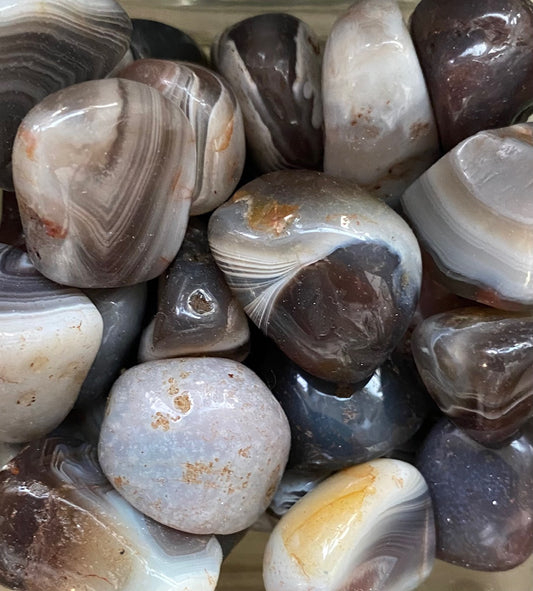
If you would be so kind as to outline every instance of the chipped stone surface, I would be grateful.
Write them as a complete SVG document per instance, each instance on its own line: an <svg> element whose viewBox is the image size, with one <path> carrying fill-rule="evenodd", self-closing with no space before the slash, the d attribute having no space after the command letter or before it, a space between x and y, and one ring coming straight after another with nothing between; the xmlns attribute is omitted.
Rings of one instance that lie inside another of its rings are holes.
<svg viewBox="0 0 533 591"><path fill-rule="evenodd" d="M290 443L290 433L287 420L279 404L261 380L249 369L237 362L218 358L181 358L144 363L130 369L121 376L112 389L99 443L99 456L104 472L115 487L133 506L160 522L186 532L227 534L239 531L251 525L270 503L287 461Z"/></svg>

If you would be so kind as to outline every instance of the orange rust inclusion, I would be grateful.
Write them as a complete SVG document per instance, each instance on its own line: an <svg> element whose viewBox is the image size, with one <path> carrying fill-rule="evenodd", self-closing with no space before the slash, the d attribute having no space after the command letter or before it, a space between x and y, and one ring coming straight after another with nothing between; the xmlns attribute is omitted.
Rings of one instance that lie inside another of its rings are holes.
<svg viewBox="0 0 533 591"><path fill-rule="evenodd" d="M43 218L41 218L41 221L44 226L47 235L53 238L57 238L62 239L67 236L67 229L56 223L54 221Z"/></svg>
<svg viewBox="0 0 533 591"><path fill-rule="evenodd" d="M369 464L364 464L343 471L329 481L326 486L320 487L303 501L298 508L285 517L285 525L280 533L287 552L307 576L312 576L334 567L340 555L347 551L346 538L354 527L354 523L362 519L362 507L366 498L375 493L374 483L377 477L376 470Z"/></svg>
<svg viewBox="0 0 533 591"><path fill-rule="evenodd" d="M37 138L34 133L30 130L22 125L21 125L18 131L19 137L25 145L25 152L28 159L33 160L35 159L35 151L37 144Z"/></svg>
<svg viewBox="0 0 533 591"><path fill-rule="evenodd" d="M298 213L298 206L285 204L274 201L270 201L262 204L256 204L250 203L247 215L249 227L255 230L272 233L278 236L286 231L294 222Z"/></svg>

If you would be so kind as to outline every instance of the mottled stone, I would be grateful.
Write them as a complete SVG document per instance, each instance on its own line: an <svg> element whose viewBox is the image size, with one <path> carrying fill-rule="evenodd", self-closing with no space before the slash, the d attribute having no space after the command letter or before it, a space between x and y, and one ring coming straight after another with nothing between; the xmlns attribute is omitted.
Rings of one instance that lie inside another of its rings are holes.
<svg viewBox="0 0 533 591"><path fill-rule="evenodd" d="M502 309L513 310L533 307L533 283L529 280L533 269L533 187L530 181L530 170L533 165L533 124L524 123L497 130L481 132L465 140L442 158L409 187L402 197L402 206L427 256L426 268L448 288L459 295Z"/></svg>
<svg viewBox="0 0 533 591"><path fill-rule="evenodd" d="M0 244L0 442L23 442L42 437L56 427L65 417L73 406L82 384L96 355L101 342L103 326L102 317L90 300L79 291L55 284L38 273L23 252L13 247Z"/></svg>
<svg viewBox="0 0 533 591"><path fill-rule="evenodd" d="M220 546L214 536L190 536L157 523L132 508L109 484L97 463L95 449L90 445L72 440L53 438L33 443L27 447L0 472L0 511L3 517L0 523L0 582L10 588L28 591L70 591L77 589L91 591L137 591L144 588L153 591L214 591L223 555Z"/></svg>
<svg viewBox="0 0 533 591"><path fill-rule="evenodd" d="M529 0L446 0L421 0L410 19L413 38L429 89L443 146L446 152L464 139L480 131L509 125L531 108L533 93L533 9Z"/></svg>
<svg viewBox="0 0 533 591"><path fill-rule="evenodd" d="M484 445L494 445L504 443L515 436L518 430L533 414L533 316L516 313L506 313L486 308L463 308L430 317L417 327L412 337L412 350L421 378L442 411L471 437Z"/></svg>
<svg viewBox="0 0 533 591"><path fill-rule="evenodd" d="M94 289L85 291L102 316L103 322L103 332L102 341L96 357L81 388L76 404L82 406L90 405L100 397L107 396L111 387L132 354L132 349L140 335L144 318L147 291L146 284L142 283L133 286L111 289Z"/></svg>
<svg viewBox="0 0 533 591"><path fill-rule="evenodd" d="M299 589L310 591L384 590L411 591L430 574L434 557L435 541L432 508L427 486L419 472L412 465L396 460L380 459L344 470L327 479L292 507L279 522L270 537L264 554L263 575L266 591L292 591Z"/></svg>
<svg viewBox="0 0 533 591"><path fill-rule="evenodd" d="M122 79L105 79L76 85L49 96L28 114L19 128L13 152L14 180L29 254L33 263L44 275L60 283L82 287L117 287L146 281L162 273L177 253L185 232L195 178L195 144L192 129L184 114L158 92L146 85Z"/></svg>
<svg viewBox="0 0 533 591"><path fill-rule="evenodd" d="M158 309L153 320L144 331L139 350L139 361L145 361L183 356L210 355L232 358L240 362L247 356L249 349L249 330L247 318L240 304L233 295L210 253L207 237L207 227L205 221L195 218L190 221L183 243L176 258L159 280Z"/></svg>
<svg viewBox="0 0 533 591"><path fill-rule="evenodd" d="M368 378L384 361L398 343L408 326L416 306L421 277L420 254L416 240L407 224L388 206L351 183L312 171L279 171L262 176L242 187L231 200L212 213L209 225L209 240L212 252L227 281L253 322L278 345L289 358L312 375L329 381L355 383Z"/></svg>
<svg viewBox="0 0 533 591"><path fill-rule="evenodd" d="M533 551L533 429L530 423L525 434L508 445L499 449L489 449L472 440L461 429L444 419L433 428L420 450L417 466L426 480L432 497L435 514L437 537L437 558L469 568L487 571L501 571L513 568L526 560Z"/></svg>
<svg viewBox="0 0 533 591"><path fill-rule="evenodd" d="M315 378L299 368L282 355L269 352L258 372L280 403L289 421L291 428L291 451L288 466L304 470L337 470L383 456L410 439L421 425L427 411L427 395L416 376L416 370L400 360L388 360L377 370L367 382L359 385L337 384Z"/></svg>
<svg viewBox="0 0 533 591"><path fill-rule="evenodd" d="M112 389L99 443L99 457L104 471L117 490L134 506L156 520L175 528L193 533L229 534L248 528L269 505L287 461L290 443L290 432L286 417L272 394L253 372L238 362L216 358L181 358L146 363L130 369L119 378Z"/></svg>
<svg viewBox="0 0 533 591"><path fill-rule="evenodd" d="M0 6L0 187L12 189L11 168L11 151L17 128L28 111L46 96L66 86L92 79L104 77L119 61L128 47L131 29L131 24L127 15L117 2L110 0L88 1L84 0L1 0Z"/></svg>
<svg viewBox="0 0 533 591"><path fill-rule="evenodd" d="M324 171L335 176L351 179L394 204L407 187L439 157L439 146L437 130L425 82L412 41L396 0L358 0L337 20L328 38L324 53L323 72L323 92L325 135Z"/></svg>
<svg viewBox="0 0 533 591"><path fill-rule="evenodd" d="M243 112L247 142L252 156L262 172L288 168L321 169L323 152L323 121L321 91L321 52L317 37L305 23L292 15L278 13L256 15L232 25L219 36L212 47L212 59L216 67L231 85L240 103Z"/></svg>
<svg viewBox="0 0 533 591"><path fill-rule="evenodd" d="M181 60L201 64L206 64L206 58L202 51L194 40L184 32L167 24L151 20L141 19L132 19L133 27L130 46L135 60L150 58L169 60Z"/></svg>
<svg viewBox="0 0 533 591"><path fill-rule="evenodd" d="M243 121L240 107L234 94L228 84L221 76L202 66L161 60L147 59L137 61L118 73L119 77L136 81L152 86L183 110L191 124L195 135L197 160L196 183L190 211L191 215L203 214L215 209L229 197L235 188L242 174L245 158L245 141Z"/></svg>

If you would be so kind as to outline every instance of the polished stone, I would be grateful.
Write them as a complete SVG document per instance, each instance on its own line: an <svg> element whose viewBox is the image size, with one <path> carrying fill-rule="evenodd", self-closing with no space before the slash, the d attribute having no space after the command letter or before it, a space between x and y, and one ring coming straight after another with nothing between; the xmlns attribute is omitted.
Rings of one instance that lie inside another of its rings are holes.
<svg viewBox="0 0 533 591"><path fill-rule="evenodd" d="M76 85L49 96L28 114L19 128L13 153L15 186L29 254L34 265L46 276L60 283L90 288L117 287L142 282L160 275L170 263L179 249L186 228L196 173L195 143L191 126L184 114L158 92L146 85L122 79L105 79Z"/></svg>
<svg viewBox="0 0 533 591"><path fill-rule="evenodd" d="M106 475L120 493L135 507L158 521L175 528L192 533L230 534L251 526L270 503L287 462L290 443L290 433L287 420L279 404L267 388L252 371L237 362L219 358L180 358L146 363L129 369L116 382L111 393L99 443L99 459Z"/></svg>
<svg viewBox="0 0 533 591"><path fill-rule="evenodd" d="M212 213L209 224L209 242L216 261L251 320L281 348L294 362L313 375L329 381L355 383L368 378L384 362L403 336L415 310L421 279L421 263L418 245L408 225L388 206L350 182L312 171L279 171L262 176L242 187L231 200Z"/></svg>
<svg viewBox="0 0 533 591"><path fill-rule="evenodd" d="M228 81L234 90L242 109L248 146L252 156L259 169L264 172L287 168L321 169L323 153L323 122L321 88L321 53L318 38L304 22L289 14L276 13L253 16L230 26L216 40L212 48L212 60L217 69Z"/></svg>

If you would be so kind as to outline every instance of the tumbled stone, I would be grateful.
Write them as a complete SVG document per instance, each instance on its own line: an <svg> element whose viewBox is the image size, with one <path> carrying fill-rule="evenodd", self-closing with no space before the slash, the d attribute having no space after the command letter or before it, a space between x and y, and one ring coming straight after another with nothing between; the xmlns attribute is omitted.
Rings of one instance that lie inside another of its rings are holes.
<svg viewBox="0 0 533 591"><path fill-rule="evenodd" d="M80 287L118 287L142 282L160 275L176 255L185 232L195 180L196 154L192 129L184 114L157 91L144 84L115 78L88 82L70 87L47 97L27 115L19 128L13 152L14 180L29 255L35 266L46 276L60 283Z"/></svg>
<svg viewBox="0 0 533 591"><path fill-rule="evenodd" d="M81 386L98 351L102 337L103 323L101 315L89 299L78 290L58 285L41 276L30 263L26 254L14 247L0 245L0 441L15 443L29 441L43 436L59 425L73 406Z"/></svg>
<svg viewBox="0 0 533 591"><path fill-rule="evenodd" d="M214 591L222 559L221 546L214 536L192 536L169 528L157 523L135 510L109 484L97 463L95 447L74 440L52 438L29 445L0 472L0 582L9 588L30 591L64 591L76 589L91 591L137 591L144 588L153 591Z"/></svg>
<svg viewBox="0 0 533 591"><path fill-rule="evenodd" d="M232 25L217 38L212 48L212 61L220 73L228 80L238 99L242 109L248 146L256 165L263 172L288 168L322 169L323 151L323 122L321 88L321 52L318 39L314 33L303 21L289 14L274 13L256 15Z"/></svg>
<svg viewBox="0 0 533 591"><path fill-rule="evenodd" d="M247 184L212 214L209 224L209 242L215 260L224 273L227 281L253 322L280 347L289 358L312 375L329 381L355 383L366 379L384 362L403 336L415 310L421 279L421 260L417 242L408 225L388 206L350 182L312 171L279 171L262 176Z"/></svg>
<svg viewBox="0 0 533 591"><path fill-rule="evenodd" d="M351 179L383 198L395 203L407 187L439 157L439 146L436 126L425 82L412 41L396 0L358 0L336 21L328 38L324 53L323 72L323 92L325 135L324 171L335 176Z"/></svg>
<svg viewBox="0 0 533 591"><path fill-rule="evenodd" d="M533 550L533 427L530 423L525 434L508 445L499 449L489 449L472 440L460 429L444 418L432 429L420 450L417 466L425 478L431 493L435 513L437 537L437 558L469 568L487 571L502 571L516 567L530 556Z"/></svg>
<svg viewBox="0 0 533 591"><path fill-rule="evenodd" d="M437 162L406 190L402 197L403 209L427 255L426 269L448 288L458 295L505 310L514 310L533 307L533 283L529 280L533 269L533 192L529 171L533 164L533 124L524 123L501 129L481 132L465 140Z"/></svg>
<svg viewBox="0 0 533 591"><path fill-rule="evenodd" d="M157 521L186 532L228 534L243 530L254 522L270 503L286 464L290 445L290 434L287 420L279 404L254 372L237 362L219 358L181 358L147 363L129 369L117 381L112 389L99 443L99 457L104 472L115 487L132 505Z"/></svg>
<svg viewBox="0 0 533 591"><path fill-rule="evenodd" d="M411 591L429 575L434 560L435 542L433 515L427 486L419 472L412 465L396 460L380 459L341 471L324 481L295 504L282 518L270 536L264 555L263 574L266 591L291 591L298 589L309 591L386 590Z"/></svg>
<svg viewBox="0 0 533 591"><path fill-rule="evenodd" d="M443 147L446 152L464 139L480 131L509 125L529 113L533 94L533 9L529 0L446 0L422 0L417 5L411 19L411 31L431 97Z"/></svg>

